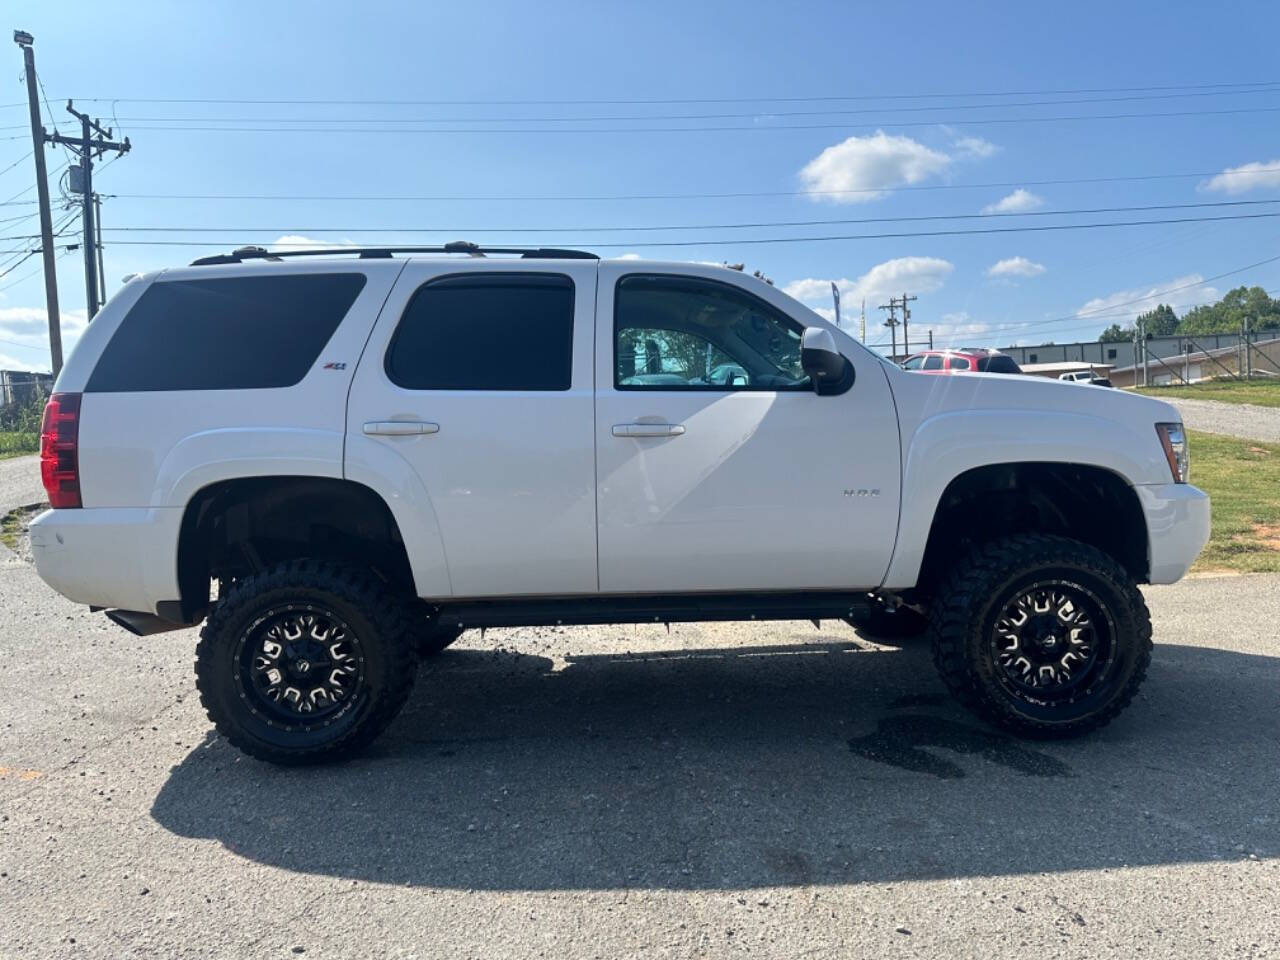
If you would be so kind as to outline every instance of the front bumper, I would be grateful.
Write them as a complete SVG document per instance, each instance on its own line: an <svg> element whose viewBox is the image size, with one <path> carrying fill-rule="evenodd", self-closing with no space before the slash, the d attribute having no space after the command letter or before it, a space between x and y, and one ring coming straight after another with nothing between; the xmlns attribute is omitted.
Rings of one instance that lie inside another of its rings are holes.
<svg viewBox="0 0 1280 960"><path fill-rule="evenodd" d="M1165 484L1137 485L1133 488L1137 494L1146 519L1149 539L1149 581L1154 584L1172 583L1183 577L1210 538L1210 501L1208 495L1190 484Z"/></svg>
<svg viewBox="0 0 1280 960"><path fill-rule="evenodd" d="M177 545L183 510L179 508L81 508L48 510L31 522L30 535L34 562L41 578L64 597L83 604L155 613L157 602L178 599L177 566Z"/></svg>

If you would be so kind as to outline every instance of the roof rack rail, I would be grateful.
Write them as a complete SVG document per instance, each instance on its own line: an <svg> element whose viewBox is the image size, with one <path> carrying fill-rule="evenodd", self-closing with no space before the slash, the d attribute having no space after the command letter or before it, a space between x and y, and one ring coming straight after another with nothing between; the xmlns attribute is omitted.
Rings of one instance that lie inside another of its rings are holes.
<svg viewBox="0 0 1280 960"><path fill-rule="evenodd" d="M318 256L354 255L361 259L385 259L397 254L430 253L460 253L482 258L488 254L517 254L523 259L600 259L597 254L578 250L541 247L483 247L473 242L460 240L437 246L389 246L367 247L311 248L301 250L271 251L259 246L245 246L226 254L218 254L199 258L191 262L192 266L240 263L249 260L263 260L276 261L288 258Z"/></svg>

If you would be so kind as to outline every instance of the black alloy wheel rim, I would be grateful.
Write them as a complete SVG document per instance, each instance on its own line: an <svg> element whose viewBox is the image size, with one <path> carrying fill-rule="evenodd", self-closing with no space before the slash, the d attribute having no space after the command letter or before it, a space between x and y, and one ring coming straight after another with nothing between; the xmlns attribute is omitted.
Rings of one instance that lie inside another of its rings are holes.
<svg viewBox="0 0 1280 960"><path fill-rule="evenodd" d="M1057 579L1039 581L1016 590L999 609L991 632L990 653L996 677L1003 690L1013 698L1035 705L1062 705L1077 702L1097 691L1115 672L1115 626L1103 603L1094 593L1078 583Z"/></svg>
<svg viewBox="0 0 1280 960"><path fill-rule="evenodd" d="M271 726L291 731L319 729L333 724L349 713L356 704L365 673L365 656L359 636L336 614L312 604L293 604L271 609L255 620L242 634L233 660L239 694L253 713Z"/></svg>

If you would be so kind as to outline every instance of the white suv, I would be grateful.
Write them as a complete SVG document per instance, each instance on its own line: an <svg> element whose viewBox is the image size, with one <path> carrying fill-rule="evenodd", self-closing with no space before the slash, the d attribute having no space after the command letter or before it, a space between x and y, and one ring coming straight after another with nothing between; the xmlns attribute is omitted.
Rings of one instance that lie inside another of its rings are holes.
<svg viewBox="0 0 1280 960"><path fill-rule="evenodd" d="M52 507L32 524L38 573L57 590L142 635L203 621L196 676L208 714L229 741L255 756L289 764L347 755L375 738L406 700L419 655L442 650L466 627L728 619L843 618L876 635L929 631L941 676L965 706L1024 735L1073 735L1107 722L1131 700L1150 659L1150 622L1137 582L1170 583L1183 575L1209 536L1209 500L1187 482L1187 444L1174 408L1151 398L1080 390L1045 379L984 375L926 378L901 371L769 284L730 269L684 263L605 261L572 250L493 251L459 243L445 247L268 254L254 247L131 280L92 322L60 375L44 421L41 468Z"/></svg>

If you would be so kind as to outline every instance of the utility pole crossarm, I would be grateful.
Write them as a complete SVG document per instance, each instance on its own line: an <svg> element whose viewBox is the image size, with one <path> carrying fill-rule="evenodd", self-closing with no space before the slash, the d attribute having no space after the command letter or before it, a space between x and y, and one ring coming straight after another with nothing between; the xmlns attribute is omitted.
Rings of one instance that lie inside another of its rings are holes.
<svg viewBox="0 0 1280 960"><path fill-rule="evenodd" d="M102 126L100 121L76 110L69 100L65 109L81 122L81 136L77 139L57 133L43 135L45 141L71 148L79 158L80 181L78 192L73 179L72 191L81 193L85 286L88 317L92 319L99 307L102 299L100 287L101 268L98 252L100 245L100 229L96 225L98 210L92 183L93 157L101 158L108 151L123 154L129 152L131 145L127 136L120 142L112 141L113 130Z"/></svg>
<svg viewBox="0 0 1280 960"><path fill-rule="evenodd" d="M110 151L125 153L131 149L131 144L127 136L123 142L116 142L103 139L93 139L88 141L90 152L101 156L103 152ZM45 134L46 142L71 147L80 155L85 142L84 138L71 138L61 134Z"/></svg>

